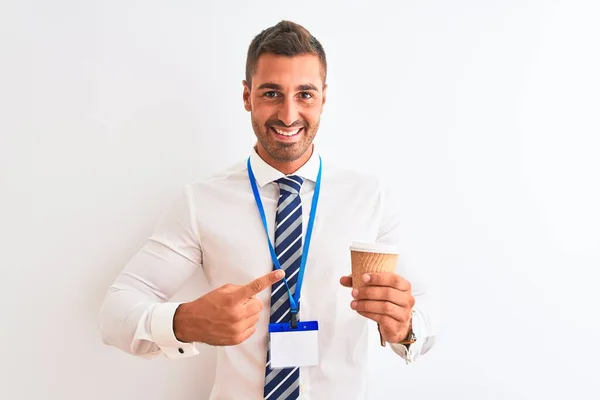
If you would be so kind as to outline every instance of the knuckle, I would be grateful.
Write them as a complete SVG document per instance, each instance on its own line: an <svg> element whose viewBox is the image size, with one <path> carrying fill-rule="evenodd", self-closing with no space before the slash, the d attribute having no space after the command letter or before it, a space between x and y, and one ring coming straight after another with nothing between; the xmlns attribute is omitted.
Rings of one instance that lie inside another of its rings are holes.
<svg viewBox="0 0 600 400"><path fill-rule="evenodd" d="M234 330L231 326L230 326L226 328L220 336L222 337L224 341L230 342L230 343L235 341L235 339L238 334L238 332Z"/></svg>
<svg viewBox="0 0 600 400"><path fill-rule="evenodd" d="M384 302L383 306L383 310L385 313L389 313L393 312L395 308L394 304L393 304L389 302Z"/></svg>
<svg viewBox="0 0 600 400"><path fill-rule="evenodd" d="M243 333L243 327L241 323L237 322L235 323L230 324L230 328L229 326L231 336L235 338L236 337L237 337Z"/></svg>
<svg viewBox="0 0 600 400"><path fill-rule="evenodd" d="M385 290L381 290L385 288L383 288L379 286L375 287L370 287L369 289L368 298L374 300L381 300L384 295L385 297Z"/></svg>
<svg viewBox="0 0 600 400"><path fill-rule="evenodd" d="M257 315L261 312L263 307L261 302L255 302L247 308L246 313L248 317Z"/></svg>
<svg viewBox="0 0 600 400"><path fill-rule="evenodd" d="M239 288L239 286L229 283L224 285L220 287L221 292L227 295L233 295Z"/></svg>
<svg viewBox="0 0 600 400"><path fill-rule="evenodd" d="M371 278L369 282L370 283L373 285L382 285L386 280L386 273L382 272L378 273L375 273L371 274Z"/></svg>
<svg viewBox="0 0 600 400"><path fill-rule="evenodd" d="M257 327L253 326L247 330L244 335L244 341L246 340L254 334L256 330L256 328Z"/></svg>
<svg viewBox="0 0 600 400"><path fill-rule="evenodd" d="M248 329L255 327L257 324L259 319L257 316L253 316L248 318L245 323L245 328Z"/></svg>
<svg viewBox="0 0 600 400"><path fill-rule="evenodd" d="M224 330L230 333L235 332L234 321L234 316L231 312L230 310L224 310L223 309L221 319L222 317L222 322L225 326L224 325Z"/></svg>
<svg viewBox="0 0 600 400"><path fill-rule="evenodd" d="M239 314L240 316L239 310L235 307L230 307L223 310L222 311L229 321L233 321L234 322L239 320Z"/></svg>
<svg viewBox="0 0 600 400"><path fill-rule="evenodd" d="M263 301L255 297L252 300L252 306L257 309L262 310L264 306Z"/></svg>
<svg viewBox="0 0 600 400"><path fill-rule="evenodd" d="M403 324L403 325L408 323L410 319L410 315L405 313L402 313L399 319L401 324Z"/></svg>
<svg viewBox="0 0 600 400"><path fill-rule="evenodd" d="M242 306L239 306L232 309L232 313L236 321L242 321L245 317L245 311Z"/></svg>
<svg viewBox="0 0 600 400"><path fill-rule="evenodd" d="M357 289L358 291L356 298L357 299L363 299L368 298L369 292L369 288L367 287L361 287Z"/></svg>
<svg viewBox="0 0 600 400"><path fill-rule="evenodd" d="M389 287L388 286L385 290L385 295L387 300L394 298L395 293L396 295L397 290L393 288Z"/></svg>
<svg viewBox="0 0 600 400"><path fill-rule="evenodd" d="M367 311L367 308L366 301L357 301L356 306L356 311L362 312Z"/></svg>
<svg viewBox="0 0 600 400"><path fill-rule="evenodd" d="M230 311L229 309L235 302L235 298L233 294L234 293L228 293L224 298L224 303L227 308L223 311Z"/></svg>
<svg viewBox="0 0 600 400"><path fill-rule="evenodd" d="M256 303L255 310L255 314L257 314L261 312L264 308L262 301L257 301Z"/></svg>
<svg viewBox="0 0 600 400"><path fill-rule="evenodd" d="M240 334L236 334L232 339L232 344L235 345L241 344L244 340L243 336Z"/></svg>
<svg viewBox="0 0 600 400"><path fill-rule="evenodd" d="M256 279L251 282L250 286L253 291L257 293L261 291L262 289L262 285L260 280Z"/></svg>
<svg viewBox="0 0 600 400"><path fill-rule="evenodd" d="M394 321L394 325L393 326L394 332L400 332L404 330L406 325L405 323ZM407 334L403 335L401 335L405 337L406 335ZM398 338L401 339L403 338Z"/></svg>
<svg viewBox="0 0 600 400"><path fill-rule="evenodd" d="M384 316L382 319L384 324L392 331L398 331L400 326L400 323L394 319L388 316Z"/></svg>
<svg viewBox="0 0 600 400"><path fill-rule="evenodd" d="M368 285L378 285L380 280L380 275L377 273L372 273L368 275L370 276L370 278L367 284ZM361 280L362 282L362 276L360 276Z"/></svg>
<svg viewBox="0 0 600 400"><path fill-rule="evenodd" d="M240 344L247 340L252 333L254 333L254 328L249 328L247 331L238 333L234 338L235 345L236 344Z"/></svg>
<svg viewBox="0 0 600 400"><path fill-rule="evenodd" d="M274 283L278 281L279 280L275 274L269 274L268 277L268 282L270 283Z"/></svg>
<svg viewBox="0 0 600 400"><path fill-rule="evenodd" d="M236 335L236 333L231 327L227 327L226 329L221 332L219 332L219 336L223 338L223 340L225 340L229 342L232 342L234 339Z"/></svg>

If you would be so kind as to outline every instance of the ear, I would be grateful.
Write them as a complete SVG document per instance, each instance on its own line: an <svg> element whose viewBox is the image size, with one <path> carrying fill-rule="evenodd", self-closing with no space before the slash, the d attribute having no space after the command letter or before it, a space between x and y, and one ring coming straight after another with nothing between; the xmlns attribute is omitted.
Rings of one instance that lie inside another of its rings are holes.
<svg viewBox="0 0 600 400"><path fill-rule="evenodd" d="M243 88L244 86L243 93L243 97L244 107L246 111L250 112L251 110L250 88L250 87L247 82L248 81L243 80Z"/></svg>
<svg viewBox="0 0 600 400"><path fill-rule="evenodd" d="M326 84L325 83L323 87L322 98L322 108L325 105L327 97L327 91L328 85Z"/></svg>

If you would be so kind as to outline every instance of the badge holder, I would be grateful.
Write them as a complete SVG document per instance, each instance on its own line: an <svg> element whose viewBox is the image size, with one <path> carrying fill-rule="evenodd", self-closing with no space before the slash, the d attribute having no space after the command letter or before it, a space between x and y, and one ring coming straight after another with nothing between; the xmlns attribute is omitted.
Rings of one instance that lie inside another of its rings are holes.
<svg viewBox="0 0 600 400"><path fill-rule="evenodd" d="M283 368L313 366L318 365L319 361L318 340L318 321L298 321L297 312L293 312L291 322L277 323L269 323L271 369Z"/></svg>

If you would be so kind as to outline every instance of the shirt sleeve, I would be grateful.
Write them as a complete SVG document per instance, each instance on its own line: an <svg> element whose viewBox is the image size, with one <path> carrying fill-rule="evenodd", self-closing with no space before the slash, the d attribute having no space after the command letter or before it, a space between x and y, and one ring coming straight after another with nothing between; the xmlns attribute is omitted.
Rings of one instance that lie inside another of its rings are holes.
<svg viewBox="0 0 600 400"><path fill-rule="evenodd" d="M381 197L382 217L377 242L396 245L400 250L396 272L411 283L412 293L415 299L415 304L413 308L413 319L412 326L417 340L408 346L400 344L390 344L391 349L405 360L407 364L413 363L422 355L428 352L435 343L436 339L434 323L436 319L437 307L436 302L430 281L426 278L427 274L420 268L412 263L403 256L403 247L399 203L394 193L388 188L381 186Z"/></svg>
<svg viewBox="0 0 600 400"><path fill-rule="evenodd" d="M195 224L195 211L190 187L186 186L176 197L157 225L146 243L128 262L109 288L99 312L99 328L103 342L134 355L147 358L164 355L170 358L183 358L199 354L194 343L184 343L177 340L173 330L173 317L180 303L168 301L186 282L202 264L202 252Z"/></svg>

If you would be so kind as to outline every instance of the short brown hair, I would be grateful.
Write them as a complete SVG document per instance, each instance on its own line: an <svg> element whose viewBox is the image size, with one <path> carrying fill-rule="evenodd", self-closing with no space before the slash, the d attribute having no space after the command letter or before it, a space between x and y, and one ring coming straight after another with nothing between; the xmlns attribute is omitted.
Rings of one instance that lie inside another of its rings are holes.
<svg viewBox="0 0 600 400"><path fill-rule="evenodd" d="M252 77L256 71L259 57L263 54L268 53L292 57L298 55L309 54L313 54L318 56L322 65L322 73L323 83L325 83L327 72L327 64L325 51L319 41L306 29L302 26L293 22L284 20L275 25L264 30L253 39L248 50L246 64L246 80L251 88L251 83Z"/></svg>

